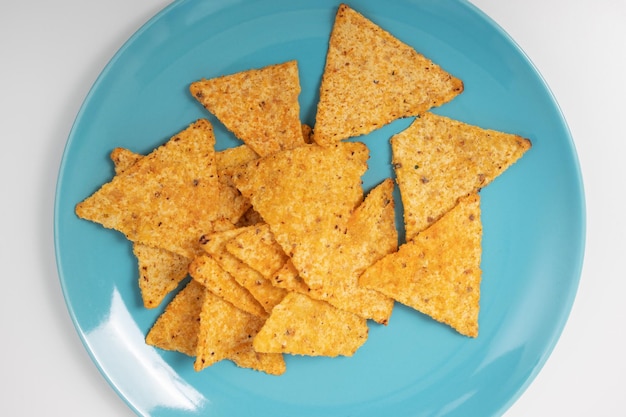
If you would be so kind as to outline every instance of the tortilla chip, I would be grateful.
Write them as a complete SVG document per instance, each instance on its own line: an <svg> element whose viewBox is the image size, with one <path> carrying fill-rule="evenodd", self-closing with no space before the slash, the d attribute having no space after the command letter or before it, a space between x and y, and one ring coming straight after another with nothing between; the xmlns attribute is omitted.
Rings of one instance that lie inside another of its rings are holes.
<svg viewBox="0 0 626 417"><path fill-rule="evenodd" d="M218 173L228 177L232 176L234 172L233 169L260 157L259 155L252 150L248 145L241 145L234 147L225 149L216 153L216 161Z"/></svg>
<svg viewBox="0 0 626 417"><path fill-rule="evenodd" d="M263 324L265 320L240 310L209 291L206 291L204 302L201 309L198 335L197 340L196 358L194 364L194 370L199 371L217 362L235 355L242 343L251 342Z"/></svg>
<svg viewBox="0 0 626 417"><path fill-rule="evenodd" d="M476 193L461 199L456 206L428 228L400 247L398 251L385 257L366 270L359 280L360 285L379 291L400 302L430 316L436 320L449 325L463 335L477 338L480 291L481 271L480 267L481 255L482 226L480 216L480 198Z"/></svg>
<svg viewBox="0 0 626 417"><path fill-rule="evenodd" d="M332 265L327 274L322 276L322 287L309 291L309 296L326 301L338 308L351 312L367 319L371 319L382 324L387 324L393 309L393 300L379 292L358 286L358 278L367 268L383 257L397 250L398 237L395 225L395 216L392 192L394 185L392 179L387 179L370 192L363 203L356 209L350 219L345 237L336 245L331 254Z"/></svg>
<svg viewBox="0 0 626 417"><path fill-rule="evenodd" d="M143 302L145 308L155 308L161 303L165 296L175 289L186 276L191 259L160 248L156 248L141 244L136 242L133 246L133 252L138 262L139 277L138 282ZM110 156L113 161L116 175L120 174L140 160L143 156L123 148L117 148L112 151Z"/></svg>
<svg viewBox="0 0 626 417"><path fill-rule="evenodd" d="M261 156L269 155L284 149L289 149L304 144L302 130L298 97L301 90L299 79L297 61L290 61L284 63L246 71L211 79L203 79L190 84L190 92L207 110L213 114L235 135Z"/></svg>
<svg viewBox="0 0 626 417"><path fill-rule="evenodd" d="M193 357L196 352L200 323L199 319L207 290L197 281L191 280L173 299L166 307L164 311L158 318L146 336L146 344L166 350L177 351Z"/></svg>
<svg viewBox="0 0 626 417"><path fill-rule="evenodd" d="M286 370L286 364L283 355L279 353L259 353L254 350L252 342L245 342L237 347L229 354L228 359L232 360L238 367L248 368L264 372L271 375L282 375Z"/></svg>
<svg viewBox="0 0 626 417"><path fill-rule="evenodd" d="M202 255L195 258L189 267L189 272L192 278L203 284L207 289L242 310L259 317L267 317L267 313L259 303L248 290L241 286L228 272L224 271L218 263L210 255Z"/></svg>
<svg viewBox="0 0 626 417"><path fill-rule="evenodd" d="M214 234L210 236L205 236L203 243L203 247L208 254L216 261L223 270L227 272L243 287L249 291L252 295L268 313L284 298L286 291L275 287L259 273L228 252L226 248L228 241L247 229L246 228L233 231L228 231Z"/></svg>
<svg viewBox="0 0 626 417"><path fill-rule="evenodd" d="M304 294L310 294L311 290L300 276L298 271L289 259L281 268L268 278L273 285L287 290Z"/></svg>
<svg viewBox="0 0 626 417"><path fill-rule="evenodd" d="M306 294L315 299L327 301L336 307L383 324L387 324L393 308L393 300L379 292L360 287L357 281L365 269L384 256L397 250L398 235L395 226L395 216L392 192L394 185L392 179L387 179L372 190L361 205L352 213L345 236L333 246L330 254L332 267L321 278L322 286L314 289L309 288L299 275L280 246L275 241L268 225L260 225L238 235L227 244L227 250L245 263L258 271L275 286Z"/></svg>
<svg viewBox="0 0 626 417"><path fill-rule="evenodd" d="M404 218L407 241L434 222L454 206L459 198L470 194L484 187L518 160L531 146L530 141L517 135L484 129L430 113L426 113L415 120L408 128L391 139L394 166L404 208Z"/></svg>
<svg viewBox="0 0 626 417"><path fill-rule="evenodd" d="M143 155L135 153L125 148L117 147L111 152L110 157L114 165L115 175L120 174L129 168L142 158L143 158Z"/></svg>
<svg viewBox="0 0 626 417"><path fill-rule="evenodd" d="M353 314L336 308L325 302L312 299L305 295L296 293L289 293L282 302L275 307L272 313L253 340L254 349L259 352L274 353L283 353L313 356L352 356L361 345L367 340L368 328L365 319Z"/></svg>
<svg viewBox="0 0 626 417"><path fill-rule="evenodd" d="M344 235L350 215L363 198L361 177L366 171L369 152L364 144L356 142L344 142L325 148L315 145L306 145L254 161L233 176L233 180L243 195L250 199L252 205L270 227L274 237L292 261L307 284L312 288L322 285L320 274L326 274L331 267L331 246Z"/></svg>
<svg viewBox="0 0 626 417"><path fill-rule="evenodd" d="M169 251L140 244L133 244L133 252L137 259L138 263L139 278L138 282L144 306L147 308L154 308L158 306L168 294L177 288L180 283L188 274L188 268L191 261L190 259Z"/></svg>
<svg viewBox="0 0 626 417"><path fill-rule="evenodd" d="M207 120L198 120L180 133L104 185L91 196L76 206L76 214L82 218L121 232L131 241L165 249L190 258L202 252L197 239L203 234L214 229L214 224L218 219L219 195L219 184L216 170L214 146L215 140L212 127Z"/></svg>
<svg viewBox="0 0 626 417"><path fill-rule="evenodd" d="M311 291L304 282L286 254L274 238L268 225L264 223L259 223L255 227L251 228L232 239L226 245L226 249L234 256L244 263L258 272L274 286L280 288L290 291L295 291L307 294Z"/></svg>
<svg viewBox="0 0 626 417"><path fill-rule="evenodd" d="M344 139L368 133L398 118L417 115L451 100L463 91L463 83L436 64L343 3L337 12L329 43L317 110L314 139L319 144L325 146Z"/></svg>
<svg viewBox="0 0 626 417"><path fill-rule="evenodd" d="M225 247L228 252L258 272L266 278L273 276L285 263L289 259L280 246L275 240L271 232L269 225L261 223L241 233L226 243Z"/></svg>

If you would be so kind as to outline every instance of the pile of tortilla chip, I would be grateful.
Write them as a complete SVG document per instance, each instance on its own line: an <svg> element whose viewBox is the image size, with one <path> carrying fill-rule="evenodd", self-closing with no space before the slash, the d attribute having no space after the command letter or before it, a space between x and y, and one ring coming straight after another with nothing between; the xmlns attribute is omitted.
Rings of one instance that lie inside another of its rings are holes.
<svg viewBox="0 0 626 417"><path fill-rule="evenodd" d="M396 301L405 304L469 337L477 337L480 294L482 231L479 192L530 149L530 142L521 136L485 129L428 112L463 92L463 82L345 4L339 6L330 38L322 79L315 126L310 127L300 121L298 66L296 60L190 83L190 94L243 143L216 153L213 126L206 118L195 121L145 156L118 147L111 154L116 176L75 207L78 216L123 233L133 246L138 266L138 285L146 308L159 307L170 293L174 294L146 336L147 344L195 357L194 369L198 371L223 360L278 376L286 371L284 355L352 356L368 339L368 321L387 325ZM404 117L416 117L411 125L390 139L396 179L387 178L366 192L361 179L368 168L369 148L355 138ZM399 246L393 192L397 183L404 209L405 242Z"/></svg>

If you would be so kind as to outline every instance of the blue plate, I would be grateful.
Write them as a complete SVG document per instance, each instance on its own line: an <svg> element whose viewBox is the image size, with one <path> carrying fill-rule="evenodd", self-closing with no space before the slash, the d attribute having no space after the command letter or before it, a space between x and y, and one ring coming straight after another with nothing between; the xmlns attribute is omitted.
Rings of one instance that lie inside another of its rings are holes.
<svg viewBox="0 0 626 417"><path fill-rule="evenodd" d="M465 92L435 112L477 125L519 134L531 139L534 147L516 164L482 191L484 234L483 273L479 338L469 339L415 311L397 304L388 327L371 324L369 341L351 358L287 357L287 374L277 377L237 367L226 360L196 374L190 357L145 346L144 337L164 306L150 311L142 307L131 246L120 234L75 217L74 207L114 175L108 153L119 145L141 153L148 152L199 117L207 117L215 124L219 150L237 144L233 136L189 95L188 86L192 81L295 59L299 62L302 90L301 97L302 121L314 124L317 94L330 32L338 2L325 0L191 1L174 2L142 27L121 49L103 71L83 104L68 141L59 174L55 212L55 229L58 269L69 312L88 352L106 379L137 414L148 416L383 416L497 416L503 413L535 377L554 347L568 316L577 289L584 249L585 220L582 182L574 146L565 122L549 89L526 56L498 26L468 2L460 0L355 0L350 5L463 80ZM363 181L366 188L391 175L389 137L409 125L410 119L397 121L360 139L371 148L370 168Z"/></svg>

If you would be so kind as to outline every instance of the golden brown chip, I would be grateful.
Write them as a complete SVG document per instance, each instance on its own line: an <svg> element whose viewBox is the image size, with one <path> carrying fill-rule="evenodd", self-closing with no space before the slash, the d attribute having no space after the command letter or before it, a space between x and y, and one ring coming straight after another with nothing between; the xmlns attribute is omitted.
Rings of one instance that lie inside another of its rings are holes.
<svg viewBox="0 0 626 417"><path fill-rule="evenodd" d="M235 147L229 148L216 152L216 161L218 173L230 177L234 173L233 169L260 157L259 155L246 145L240 145Z"/></svg>
<svg viewBox="0 0 626 417"><path fill-rule="evenodd" d="M251 205L248 199L243 197L232 181L233 169L258 157L259 156L246 145L243 145L216 152L216 159L217 171L220 183L220 211L219 216L229 220L233 224L238 223L242 216L250 209Z"/></svg>
<svg viewBox="0 0 626 417"><path fill-rule="evenodd" d="M272 284L280 288L283 288L287 290L304 294L310 294L311 290L300 276L298 271L289 259L281 268L268 278Z"/></svg>
<svg viewBox="0 0 626 417"><path fill-rule="evenodd" d="M286 370L286 364L283 355L279 353L259 353L254 350L252 342L245 342L237 347L229 354L228 359L232 360L238 367L248 368L264 372L271 375L282 375Z"/></svg>
<svg viewBox="0 0 626 417"><path fill-rule="evenodd" d="M285 263L289 259L280 246L275 240L271 232L269 225L262 223L246 230L235 237L226 243L225 247L227 251L261 274L266 278L273 276Z"/></svg>
<svg viewBox="0 0 626 417"><path fill-rule="evenodd" d="M367 169L368 149L364 144L356 142L342 142L329 147L322 147L315 145L305 145L260 159L246 165L242 172L235 174L233 180L244 196L248 197L256 210L270 227L275 239L291 259L305 281L312 288L321 285L321 274L325 274L332 267L330 253L333 244L338 241L345 232L350 215L363 198L361 177Z"/></svg>
<svg viewBox="0 0 626 417"><path fill-rule="evenodd" d="M332 266L321 279L322 284L320 288L311 289L304 283L280 246L274 240L268 225L260 225L238 235L227 244L227 249L234 255L269 279L273 285L309 295L312 298L326 301L338 308L351 312L367 319L374 319L376 322L386 324L392 312L393 300L377 291L360 287L357 280L364 270L381 258L397 249L398 236L395 226L395 216L392 192L394 185L392 179L387 179L372 190L361 205L356 209L350 218L345 235L329 249Z"/></svg>
<svg viewBox="0 0 626 417"><path fill-rule="evenodd" d="M249 291L252 295L268 313L284 298L286 291L283 289L275 287L264 277L259 273L228 252L226 248L227 243L239 234L250 228L215 233L209 236L205 236L203 242L203 247L208 254L216 261L223 270L227 272L234 278L236 282Z"/></svg>
<svg viewBox="0 0 626 417"><path fill-rule="evenodd" d="M301 122L299 118L300 108L298 98L301 89L299 79L297 61L291 61L280 64L272 65L258 69L254 69L210 79L205 79L191 83L190 92L207 110L213 114L230 130L258 154L264 156L277 152L283 149L289 149L304 144Z"/></svg>
<svg viewBox="0 0 626 417"><path fill-rule="evenodd" d="M368 133L398 118L417 115L451 100L463 91L463 83L411 47L343 3L337 12L329 43L325 67L322 80L314 130L314 141L325 146L344 139Z"/></svg>
<svg viewBox="0 0 626 417"><path fill-rule="evenodd" d="M137 154L131 151L121 147L117 147L111 152L110 157L114 164L115 173L119 174L134 165L137 161L143 157L143 155Z"/></svg>
<svg viewBox="0 0 626 417"><path fill-rule="evenodd" d="M76 213L79 217L99 223L105 227L120 231L131 241L165 249L190 258L201 252L198 239L202 234L214 229L214 224L218 219L219 195L219 184L216 170L214 146L215 140L212 127L207 120L199 120L177 135L104 185L91 196L76 206Z"/></svg>
<svg viewBox="0 0 626 417"><path fill-rule="evenodd" d="M199 318L207 291L201 284L191 279L188 284L180 291L166 307L164 311L158 318L150 330L146 337L146 344L162 349L181 352L190 356L194 356L196 352L198 338L197 338L200 327Z"/></svg>
<svg viewBox="0 0 626 417"><path fill-rule="evenodd" d="M275 240L268 225L264 223L260 223L250 228L232 239L226 244L226 249L235 257L259 273L274 286L288 290L309 294L311 290L304 282L290 260L281 247Z"/></svg>
<svg viewBox="0 0 626 417"><path fill-rule="evenodd" d="M386 324L392 312L394 301L380 292L359 286L358 278L367 268L383 257L397 250L398 238L395 223L393 196L393 180L387 179L371 191L363 202L355 211L349 221L345 238L338 242L329 255L332 266L322 278L321 288L310 289L309 296L326 301L338 308L351 312L367 319L372 319L379 323Z"/></svg>
<svg viewBox="0 0 626 417"><path fill-rule="evenodd" d="M160 304L167 294L174 290L187 275L188 265L192 261L188 258L160 248L156 248L141 244L136 242L133 246L133 252L137 259L139 276L138 283L145 308L155 308ZM116 174L120 174L133 165L143 156L122 148L117 148L112 151L110 156L114 164Z"/></svg>
<svg viewBox="0 0 626 417"><path fill-rule="evenodd" d="M259 317L267 317L267 313L259 303L248 290L241 286L228 272L224 271L218 263L210 255L202 255L195 258L189 267L189 272L192 278L203 284L207 289L242 310Z"/></svg>
<svg viewBox="0 0 626 417"><path fill-rule="evenodd" d="M182 280L187 276L190 259L169 251L140 244L133 244L133 250L138 262L139 277L138 281L143 303L146 308L155 308L161 303L167 294L176 289Z"/></svg>
<svg viewBox="0 0 626 417"><path fill-rule="evenodd" d="M439 220L413 238L413 240L401 246L398 251L385 257L366 270L359 280L360 285L380 291L398 301L451 326L463 335L474 337L478 336L478 323L481 271L480 267L481 257L482 226L480 215L480 197L475 193L461 199L456 206Z"/></svg>
<svg viewBox="0 0 626 417"><path fill-rule="evenodd" d="M264 320L241 310L207 290L201 310L199 329L197 339L196 359L194 363L194 370L199 371L219 361L235 355L242 343L251 342L263 324Z"/></svg>
<svg viewBox="0 0 626 417"><path fill-rule="evenodd" d="M431 113L426 113L414 121L408 128L391 139L394 166L404 208L404 217L407 241L452 208L460 197L465 196L484 187L518 160L531 146L530 141L517 135L485 129Z"/></svg>
<svg viewBox="0 0 626 417"><path fill-rule="evenodd" d="M283 353L313 356L352 356L361 345L367 340L368 328L365 319L351 313L338 309L323 301L314 300L305 295L296 293L289 293L282 302L275 307L272 313L254 339L253 344L255 350L259 352L274 353Z"/></svg>

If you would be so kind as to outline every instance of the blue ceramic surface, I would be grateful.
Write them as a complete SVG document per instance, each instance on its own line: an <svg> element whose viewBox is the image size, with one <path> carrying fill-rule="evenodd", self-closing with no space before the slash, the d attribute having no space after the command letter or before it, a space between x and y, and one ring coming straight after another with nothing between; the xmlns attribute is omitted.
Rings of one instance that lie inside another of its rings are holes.
<svg viewBox="0 0 626 417"><path fill-rule="evenodd" d="M575 150L565 121L547 86L523 52L496 24L470 4L461 0L354 0L350 5L464 81L465 90L458 98L434 111L469 123L518 134L532 139L533 148L516 164L481 192L484 230L479 338L469 339L415 311L397 304L388 327L371 324L368 342L351 358L287 357L287 374L277 377L239 368L226 360L196 374L190 357L145 346L144 336L164 307L147 311L141 303L131 245L120 234L76 218L73 207L114 175L109 152L118 145L145 154L198 118L205 117L214 122L219 149L236 145L236 140L188 94L188 85L192 81L295 59L299 62L302 91L300 98L303 122L314 124L317 95L330 31L338 3L329 0L191 1L175 1L141 28L118 52L100 76L87 97L70 134L59 175L55 215L55 231L58 268L70 315L88 351L105 378L138 415L153 416L398 416L500 416L533 380L552 350L564 326L577 289L584 249L585 220L583 188ZM366 190L391 175L389 137L412 122L406 118L361 138L371 149L370 168L363 180Z"/></svg>

